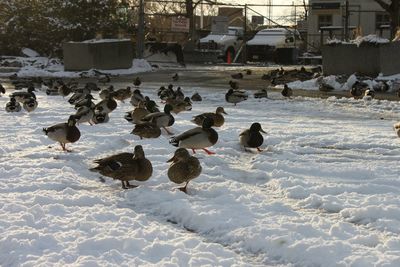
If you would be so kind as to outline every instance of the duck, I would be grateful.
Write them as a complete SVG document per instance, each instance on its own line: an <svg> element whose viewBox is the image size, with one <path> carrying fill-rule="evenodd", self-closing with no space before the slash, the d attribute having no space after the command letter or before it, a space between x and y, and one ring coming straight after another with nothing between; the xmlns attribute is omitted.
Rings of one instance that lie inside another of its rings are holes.
<svg viewBox="0 0 400 267"><path fill-rule="evenodd" d="M63 97L64 97L68 96L71 92L72 91L70 86L68 86L64 84L62 85L58 88L58 94L62 96Z"/></svg>
<svg viewBox="0 0 400 267"><path fill-rule="evenodd" d="M147 110L151 112L150 113L160 112L161 111L157 108L159 107L154 100L151 100L147 95L145 98L145 105Z"/></svg>
<svg viewBox="0 0 400 267"><path fill-rule="evenodd" d="M11 97L9 102L6 105L5 110L8 112L20 112L21 110L21 106L19 102L18 103L14 97Z"/></svg>
<svg viewBox="0 0 400 267"><path fill-rule="evenodd" d="M243 79L243 74L241 73L234 73L236 74L232 74L231 77L234 79Z"/></svg>
<svg viewBox="0 0 400 267"><path fill-rule="evenodd" d="M194 151L197 149L202 149L209 155L216 154L206 149L206 148L214 145L218 140L218 134L212 127L214 123L213 119L206 117L203 121L202 127L196 127L171 138L169 142L174 146L179 147L192 149L193 153L197 153Z"/></svg>
<svg viewBox="0 0 400 267"><path fill-rule="evenodd" d="M147 181L151 177L153 172L153 168L151 163L145 156L142 145L136 145L134 149L134 153L125 152L117 154L103 158L95 160L94 161L98 166L90 169L91 171L100 173L101 175L113 178L121 181L123 189L134 188L138 185L132 185L128 182L133 181Z"/></svg>
<svg viewBox="0 0 400 267"><path fill-rule="evenodd" d="M23 108L28 112L32 112L33 111L37 108L38 104L37 100L33 98L31 98L26 100L25 100L23 104Z"/></svg>
<svg viewBox="0 0 400 267"><path fill-rule="evenodd" d="M158 138L161 134L161 129L155 124L151 122L143 122L135 125L134 129L131 132L131 134L136 135L140 137L140 139L147 138Z"/></svg>
<svg viewBox="0 0 400 267"><path fill-rule="evenodd" d="M163 86L161 86L157 93L159 97L162 101L166 101L168 99L174 99L175 97L175 91L171 88L174 86L170 85L166 88Z"/></svg>
<svg viewBox="0 0 400 267"><path fill-rule="evenodd" d="M293 95L293 90L286 84L284 84L284 87L281 92L282 96L289 98Z"/></svg>
<svg viewBox="0 0 400 267"><path fill-rule="evenodd" d="M247 151L247 148L256 148L259 152L263 151L259 148L262 145L264 140L262 135L259 132L266 133L262 128L260 124L261 123L256 122L254 124L253 122L249 129L244 130L239 136L240 143Z"/></svg>
<svg viewBox="0 0 400 267"><path fill-rule="evenodd" d="M114 92L114 88L111 84L109 87L100 91L99 95L100 99L104 100L105 99L109 97L112 92Z"/></svg>
<svg viewBox="0 0 400 267"><path fill-rule="evenodd" d="M375 91L370 89L367 89L364 93L364 98L368 100L373 100L371 99L375 98Z"/></svg>
<svg viewBox="0 0 400 267"><path fill-rule="evenodd" d="M202 100L202 98L200 94L196 92L192 95L191 100L197 102L203 101Z"/></svg>
<svg viewBox="0 0 400 267"><path fill-rule="evenodd" d="M95 111L93 116L92 121L94 124L107 123L109 120L109 114L105 112L97 111Z"/></svg>
<svg viewBox="0 0 400 267"><path fill-rule="evenodd" d="M254 93L254 98L268 98L268 94L267 89L261 89Z"/></svg>
<svg viewBox="0 0 400 267"><path fill-rule="evenodd" d="M318 85L319 91L326 92L333 91L334 89L334 87L330 85L325 81L323 76L322 76L318 78L317 78L316 82Z"/></svg>
<svg viewBox="0 0 400 267"><path fill-rule="evenodd" d="M72 105L74 105L85 98L86 96L86 95L90 94L90 90L84 88L82 89L77 91L73 93L71 97L69 98L68 102Z"/></svg>
<svg viewBox="0 0 400 267"><path fill-rule="evenodd" d="M69 143L74 143L80 139L81 134L79 130L76 126L76 120L72 114L68 119L67 123L62 123L56 124L47 128L43 128L43 132L52 140L59 142L63 150L68 152L71 151L66 149L66 144Z"/></svg>
<svg viewBox="0 0 400 267"><path fill-rule="evenodd" d="M96 104L94 109L99 111L102 112L109 113L116 109L117 107L117 103L109 94L108 98L105 99Z"/></svg>
<svg viewBox="0 0 400 267"><path fill-rule="evenodd" d="M132 96L131 87L128 86L126 89L120 89L116 91L113 92L112 95L113 98L120 101L124 103L124 101Z"/></svg>
<svg viewBox="0 0 400 267"><path fill-rule="evenodd" d="M78 109L83 106L87 106L93 108L95 107L95 104L91 101L96 99L89 93L90 94L87 94L84 98L77 102L76 103L74 108L77 109Z"/></svg>
<svg viewBox="0 0 400 267"><path fill-rule="evenodd" d="M124 117L127 121L135 124L140 123L142 118L151 113L145 108L145 103L143 102L139 102L138 107L136 107L133 111L127 112L126 111L126 115Z"/></svg>
<svg viewBox="0 0 400 267"><path fill-rule="evenodd" d="M10 97L14 97L17 102L24 103L26 99L27 100L31 98L37 99L34 93L32 92L36 91L34 87L33 86L29 86L31 87L28 87L27 92L15 92L10 95Z"/></svg>
<svg viewBox="0 0 400 267"><path fill-rule="evenodd" d="M230 80L229 83L230 87L235 90L239 89L239 83L235 81Z"/></svg>
<svg viewBox="0 0 400 267"><path fill-rule="evenodd" d="M167 161L167 163L172 162L167 172L169 180L177 184L186 183L183 187L178 188L181 192L187 193L187 187L189 182L194 179L201 175L202 169L200 162L196 157L190 155L187 149L183 148L178 148L174 153L173 157Z"/></svg>
<svg viewBox="0 0 400 267"><path fill-rule="evenodd" d="M214 123L213 126L217 127L221 127L224 123L224 118L222 114L228 115L227 114L223 107L217 107L216 112L214 113L210 112L199 114L201 115L194 116L192 120L190 121L200 126L202 126L204 119L208 117L208 118L212 118Z"/></svg>
<svg viewBox="0 0 400 267"><path fill-rule="evenodd" d="M176 73L172 76L172 80L174 81L178 81L179 80L179 76L178 73Z"/></svg>
<svg viewBox="0 0 400 267"><path fill-rule="evenodd" d="M137 107L140 101L144 102L145 100L145 98L144 97L139 89L135 89L131 97L130 103L135 107Z"/></svg>
<svg viewBox="0 0 400 267"><path fill-rule="evenodd" d="M185 97L183 100L177 99L169 99L165 102L168 104L172 105L173 108L172 113L173 111L176 115L177 114L184 111L190 111L192 108L192 103L189 97Z"/></svg>
<svg viewBox="0 0 400 267"><path fill-rule="evenodd" d="M59 89L56 85L55 87L47 88L45 92L47 96L48 95L50 96L59 95L58 91Z"/></svg>
<svg viewBox="0 0 400 267"><path fill-rule="evenodd" d="M139 87L141 84L141 79L138 77L137 76L133 82L134 86Z"/></svg>
<svg viewBox="0 0 400 267"><path fill-rule="evenodd" d="M247 92L242 90L237 90L229 89L227 93L225 94L225 98L228 103L234 103L235 107L237 103L247 100L248 96Z"/></svg>
<svg viewBox="0 0 400 267"><path fill-rule="evenodd" d="M185 97L183 92L182 91L181 87L178 87L176 91L174 93L174 98L177 100L183 100Z"/></svg>
<svg viewBox="0 0 400 267"><path fill-rule="evenodd" d="M400 136L400 122L397 123L393 125L395 126L393 126L395 131L399 138Z"/></svg>
<svg viewBox="0 0 400 267"><path fill-rule="evenodd" d="M86 105L79 107L77 111L73 116L77 123L78 124L84 123L87 122L91 125L93 124L91 122L94 116L94 112L93 108L90 103L91 102L87 102Z"/></svg>
<svg viewBox="0 0 400 267"><path fill-rule="evenodd" d="M353 85L350 91L351 96L353 96L355 98L360 98L365 92L368 88L368 85L366 83L358 81L356 81Z"/></svg>
<svg viewBox="0 0 400 267"><path fill-rule="evenodd" d="M5 94L6 92L6 91L3 85L0 83L0 97L1 95L1 94Z"/></svg>
<svg viewBox="0 0 400 267"><path fill-rule="evenodd" d="M84 88L88 90L89 90L89 92L95 91L99 91L100 89L97 85L96 83L92 82L88 82L86 83Z"/></svg>
<svg viewBox="0 0 400 267"><path fill-rule="evenodd" d="M174 134L170 132L166 127L172 126L174 124L175 120L173 116L171 114L171 110L172 112L173 108L170 104L166 104L164 107L164 112L159 112L151 113L142 118L143 123L144 122L151 122L155 124L160 128L162 128L170 135Z"/></svg>
<svg viewBox="0 0 400 267"><path fill-rule="evenodd" d="M373 90L377 92L387 92L390 88L390 87L386 81L382 80L380 81L379 81L373 86Z"/></svg>

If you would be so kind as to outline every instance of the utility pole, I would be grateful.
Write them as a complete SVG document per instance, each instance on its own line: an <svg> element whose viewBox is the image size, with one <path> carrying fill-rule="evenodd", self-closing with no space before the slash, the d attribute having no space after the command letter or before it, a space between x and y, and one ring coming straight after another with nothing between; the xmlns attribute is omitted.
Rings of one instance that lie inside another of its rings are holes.
<svg viewBox="0 0 400 267"><path fill-rule="evenodd" d="M247 4L245 4L244 7L244 25L243 42L242 44L243 50L242 56L243 64L246 64L247 60L246 41L247 43Z"/></svg>
<svg viewBox="0 0 400 267"><path fill-rule="evenodd" d="M144 48L144 25L145 27L144 18L144 0L139 0L139 10L138 27L136 39L136 57L139 58L143 58Z"/></svg>
<svg viewBox="0 0 400 267"><path fill-rule="evenodd" d="M345 2L345 9L344 26L344 37L345 41L348 41L349 37L349 1L347 0Z"/></svg>

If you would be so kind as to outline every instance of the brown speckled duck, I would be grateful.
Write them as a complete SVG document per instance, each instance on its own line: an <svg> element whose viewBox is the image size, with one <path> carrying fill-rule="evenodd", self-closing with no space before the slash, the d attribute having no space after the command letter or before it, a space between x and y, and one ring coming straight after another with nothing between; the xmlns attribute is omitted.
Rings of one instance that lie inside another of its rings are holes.
<svg viewBox="0 0 400 267"><path fill-rule="evenodd" d="M196 157L190 156L188 151L184 148L178 148L175 152L173 157L166 162L172 162L172 164L168 170L168 176L171 181L177 184L185 183L184 187L177 188L185 193L187 193L187 186L190 181L196 178L201 174L202 168L199 161Z"/></svg>
<svg viewBox="0 0 400 267"><path fill-rule="evenodd" d="M30 99L26 99L23 104L23 108L28 112L30 112L34 111L37 107L38 106L38 102L33 98L28 98Z"/></svg>
<svg viewBox="0 0 400 267"><path fill-rule="evenodd" d="M126 89L120 89L113 92L112 95L113 98L122 102L124 102L124 100L131 98L132 94L131 87L128 86Z"/></svg>
<svg viewBox="0 0 400 267"><path fill-rule="evenodd" d="M131 185L128 181L146 181L151 177L153 170L151 162L145 158L145 154L141 145L137 145L134 149L134 154L125 152L114 155L93 161L99 165L89 170L97 172L101 174L121 181L123 189L138 187L135 185Z"/></svg>
<svg viewBox="0 0 400 267"><path fill-rule="evenodd" d="M140 123L142 118L151 113L145 108L145 103L143 102L139 102L138 106L133 110L129 112L126 112L126 114L124 117L127 121L134 124L139 123Z"/></svg>
<svg viewBox="0 0 400 267"><path fill-rule="evenodd" d="M143 123L136 124L134 128L131 133L140 137L140 139L147 138L158 138L161 134L161 129L155 124L151 122L141 122Z"/></svg>
<svg viewBox="0 0 400 267"><path fill-rule="evenodd" d="M221 127L224 123L224 118L222 114L228 115L227 114L223 107L217 107L216 112L214 113L209 112L200 114L201 115L194 116L192 122L200 126L202 125L204 120L206 117L211 118L213 119L214 123L213 127L214 126L217 127Z"/></svg>
<svg viewBox="0 0 400 267"><path fill-rule="evenodd" d="M393 125L395 126L393 126L395 131L399 138L400 136L400 122L397 123Z"/></svg>
<svg viewBox="0 0 400 267"><path fill-rule="evenodd" d="M9 102L6 105L5 110L8 112L17 112L21 111L21 107L20 103L15 100L15 98L11 97Z"/></svg>
<svg viewBox="0 0 400 267"><path fill-rule="evenodd" d="M69 143L73 143L79 140L80 136L81 135L79 130L76 126L76 121L73 116L70 116L67 123L61 123L51 126L47 128L43 128L44 133L51 139L60 143L61 146L64 151L70 151L66 149L66 144Z"/></svg>

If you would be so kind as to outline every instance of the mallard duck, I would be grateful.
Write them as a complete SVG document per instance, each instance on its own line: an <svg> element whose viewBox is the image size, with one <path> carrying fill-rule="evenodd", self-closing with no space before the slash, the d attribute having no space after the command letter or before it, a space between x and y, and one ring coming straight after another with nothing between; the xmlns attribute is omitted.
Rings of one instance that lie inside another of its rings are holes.
<svg viewBox="0 0 400 267"><path fill-rule="evenodd" d="M71 87L68 86L64 84L62 85L58 88L58 94L62 96L63 97L64 97L68 96L71 92Z"/></svg>
<svg viewBox="0 0 400 267"><path fill-rule="evenodd" d="M174 81L178 81L179 80L179 76L178 73L176 73L172 76L172 80Z"/></svg>
<svg viewBox="0 0 400 267"><path fill-rule="evenodd" d="M23 107L27 112L31 112L35 110L37 108L38 104L38 103L35 98L31 98L24 101L26 102L23 103Z"/></svg>
<svg viewBox="0 0 400 267"><path fill-rule="evenodd" d="M110 95L109 97L103 100L96 104L94 109L99 111L102 112L109 113L116 109L117 105L117 103Z"/></svg>
<svg viewBox="0 0 400 267"><path fill-rule="evenodd" d="M139 103L140 102L144 102L145 100L145 98L144 97L139 89L135 89L132 95L130 102L134 107L137 107Z"/></svg>
<svg viewBox="0 0 400 267"><path fill-rule="evenodd" d="M367 89L364 93L364 98L368 100L370 100L374 98L375 98L375 91L370 89Z"/></svg>
<svg viewBox="0 0 400 267"><path fill-rule="evenodd" d="M183 92L182 91L181 87L178 87L176 91L174 93L174 98L179 101L180 99L180 101L184 100L185 97Z"/></svg>
<svg viewBox="0 0 400 267"><path fill-rule="evenodd" d="M70 116L67 123L60 123L47 128L43 128L43 132L51 139L60 143L61 146L64 151L68 151L66 148L66 144L69 143L73 143L79 140L80 136L81 135L79 130L76 126L76 121L74 117Z"/></svg>
<svg viewBox="0 0 400 267"><path fill-rule="evenodd" d="M214 145L218 140L218 134L212 127L214 123L213 119L207 117L203 121L202 127L197 127L184 132L170 139L171 144L177 147L187 148L192 149L193 153L195 153L195 149L201 149L205 151L208 155L215 154L215 153L208 150L206 148Z"/></svg>
<svg viewBox="0 0 400 267"><path fill-rule="evenodd" d="M113 98L120 101L124 103L124 101L132 96L131 87L128 86L126 89L120 89L116 91L113 92L112 95Z"/></svg>
<svg viewBox="0 0 400 267"><path fill-rule="evenodd" d="M78 124L84 123L87 122L91 125L93 124L91 122L94 116L94 112L93 108L90 103L91 102L87 102L86 105L79 107L77 111L73 116L77 123Z"/></svg>
<svg viewBox="0 0 400 267"><path fill-rule="evenodd" d="M229 84L231 88L232 89L236 90L239 89L239 83L235 81L230 80L229 83Z"/></svg>
<svg viewBox="0 0 400 267"><path fill-rule="evenodd" d="M143 122L135 125L135 126L131 133L140 137L140 139L147 138L157 138L161 135L161 131L159 127L155 124L151 122Z"/></svg>
<svg viewBox="0 0 400 267"><path fill-rule="evenodd" d="M232 103L236 106L237 103L247 100L248 96L247 92L242 90L237 90L229 89L227 93L225 94L225 98L227 102Z"/></svg>
<svg viewBox="0 0 400 267"><path fill-rule="evenodd" d="M138 123L140 123L142 118L151 113L145 108L145 103L143 102L139 102L138 107L136 107L133 111L129 112L128 111L124 117L127 121L135 124Z"/></svg>
<svg viewBox="0 0 400 267"><path fill-rule="evenodd" d="M98 82L104 84L109 83L111 80L110 76L106 74L102 74L104 75L100 75L98 78Z"/></svg>
<svg viewBox="0 0 400 267"><path fill-rule="evenodd" d="M293 90L286 84L284 84L284 87L281 92L282 96L290 98L293 94Z"/></svg>
<svg viewBox="0 0 400 267"><path fill-rule="evenodd" d="M5 110L8 112L17 112L21 111L21 106L19 102L18 103L14 97L11 97L9 102L6 105Z"/></svg>
<svg viewBox="0 0 400 267"><path fill-rule="evenodd" d="M192 102L193 101L199 102L202 101L202 98L199 93L198 94L197 92L193 94L191 98Z"/></svg>
<svg viewBox="0 0 400 267"><path fill-rule="evenodd" d="M27 92L15 92L10 95L10 97L14 97L17 102L24 103L26 99L27 100L31 98L37 99L34 93L32 92L36 91L34 87L33 86L29 86L31 87L28 87Z"/></svg>
<svg viewBox="0 0 400 267"><path fill-rule="evenodd" d="M160 109L159 111L158 106L154 100L151 100L147 95L145 98L145 103L146 109L152 113L159 112L160 112Z"/></svg>
<svg viewBox="0 0 400 267"><path fill-rule="evenodd" d="M216 112L214 113L209 112L200 114L201 115L194 116L192 122L200 126L203 124L204 119L208 117L209 118L213 119L214 124L213 126L217 127L221 127L224 123L224 118L222 114L228 115L227 114L226 112L225 112L223 107L217 107Z"/></svg>
<svg viewBox="0 0 400 267"><path fill-rule="evenodd" d="M393 125L395 126L393 126L395 131L399 138L400 136L400 122L397 123Z"/></svg>
<svg viewBox="0 0 400 267"><path fill-rule="evenodd" d="M125 189L137 187L136 185L130 185L128 181L146 181L151 177L153 170L151 162L145 158L145 154L141 145L137 145L134 149L134 153L129 153L125 152L110 156L105 158L94 160L94 163L98 164L98 166L90 169L91 171L98 172L102 175L115 179L120 180L122 184L122 188Z"/></svg>
<svg viewBox="0 0 400 267"><path fill-rule="evenodd" d="M84 97L84 98L77 102L76 103L74 108L77 109L84 106L91 107L92 109L96 106L95 105L92 101L92 100L96 100L95 99L90 93L85 96Z"/></svg>
<svg viewBox="0 0 400 267"><path fill-rule="evenodd" d="M141 79L138 77L137 76L133 82L134 86L139 87L141 84Z"/></svg>
<svg viewBox="0 0 400 267"><path fill-rule="evenodd" d="M243 79L243 74L241 73L235 73L237 74L233 74L230 76L234 79Z"/></svg>
<svg viewBox="0 0 400 267"><path fill-rule="evenodd" d="M353 85L350 91L351 96L353 96L355 98L360 98L365 92L368 88L368 85L366 83L358 81L356 81Z"/></svg>
<svg viewBox="0 0 400 267"><path fill-rule="evenodd" d="M80 101L84 99L85 99L86 95L90 94L90 91L86 89L82 89L75 92L74 93L69 99L68 102L72 105L74 105Z"/></svg>
<svg viewBox="0 0 400 267"><path fill-rule="evenodd" d="M108 88L104 89L101 91L100 91L99 95L100 99L104 100L105 99L109 97L112 92L114 92L114 88L111 84Z"/></svg>
<svg viewBox="0 0 400 267"><path fill-rule="evenodd" d="M254 97L257 98L268 98L268 94L267 89L261 89L254 93Z"/></svg>
<svg viewBox="0 0 400 267"><path fill-rule="evenodd" d="M93 91L99 91L100 89L97 85L96 83L92 82L88 82L86 83L84 88L90 91L89 92L89 93Z"/></svg>
<svg viewBox="0 0 400 267"><path fill-rule="evenodd" d="M178 148L175 152L173 157L166 162L172 162L172 164L168 170L168 176L171 181L177 184L185 183L184 187L177 188L185 193L187 193L187 186L190 181L196 178L201 174L202 168L198 159L194 156L190 156L188 151L184 148Z"/></svg>
<svg viewBox="0 0 400 267"><path fill-rule="evenodd" d="M96 112L95 110L94 115L92 119L92 122L95 124L103 123L107 123L109 120L109 114L105 112L97 111Z"/></svg>
<svg viewBox="0 0 400 267"><path fill-rule="evenodd" d="M261 136L260 132L265 133L267 133L262 129L260 124L256 122L257 123L253 123L249 129L247 129L241 133L240 133L239 137L241 146L244 146L245 150L249 147L250 148L256 148L259 152L263 151L259 148L262 145L264 140L262 134Z"/></svg>
<svg viewBox="0 0 400 267"><path fill-rule="evenodd" d="M190 111L192 108L192 102L191 102L189 97L185 97L183 100L177 99L169 99L165 102L168 104L172 105L173 108L172 113L173 111L176 115L177 114L184 111Z"/></svg>
<svg viewBox="0 0 400 267"><path fill-rule="evenodd" d="M6 91L3 85L0 83L0 97L1 95L1 94L5 94L6 92Z"/></svg>
<svg viewBox="0 0 400 267"><path fill-rule="evenodd" d="M159 112L151 113L147 115L143 118L142 119L143 122L151 122L155 124L160 128L162 127L168 134L172 135L172 134L166 127L172 126L175 121L174 117L170 114L173 108L170 104L166 104L164 108L164 112Z"/></svg>

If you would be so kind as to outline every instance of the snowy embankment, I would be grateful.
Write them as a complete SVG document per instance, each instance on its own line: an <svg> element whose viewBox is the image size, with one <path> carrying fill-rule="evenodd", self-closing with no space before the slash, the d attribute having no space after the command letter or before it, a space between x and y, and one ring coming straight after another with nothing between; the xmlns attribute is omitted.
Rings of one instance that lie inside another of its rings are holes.
<svg viewBox="0 0 400 267"><path fill-rule="evenodd" d="M235 107L224 102L224 92L199 88L182 88L188 94L198 91L203 97L203 102L195 103L192 111L177 115L172 129L176 134L194 126L189 121L191 116L214 109L222 104L227 112L225 125L218 130L219 142L210 149L218 154L209 156L201 152L196 154L204 168L202 174L188 186L188 195L173 189L177 187L167 178L168 160L176 149L168 143L168 136L164 135L157 139L140 140L131 134L132 126L123 119L124 113L132 108L129 103L121 104L110 116L110 123L92 126L79 125L83 137L71 146L73 153L65 153L42 133L42 128L66 120L74 111L64 98L38 93L39 108L33 113L6 114L3 109L0 145L0 230L0 266L92 265L123 266L155 265L160 266L263 266L267 265L312 266L400 266L400 165L400 141L391 127L399 118L400 107L397 102L329 98L324 100L307 98L281 99L280 95L271 93L272 100L257 100L251 98ZM105 183L100 182L98 174L88 171L94 159L123 151L131 152L136 144L142 144L154 168L153 176L138 188L122 191L120 182L107 179ZM267 132L264 143L265 151L259 154L243 152L238 143L238 134L257 120ZM148 86L144 81L142 93L156 99L156 86ZM4 107L8 99L0 96L0 106Z"/></svg>

